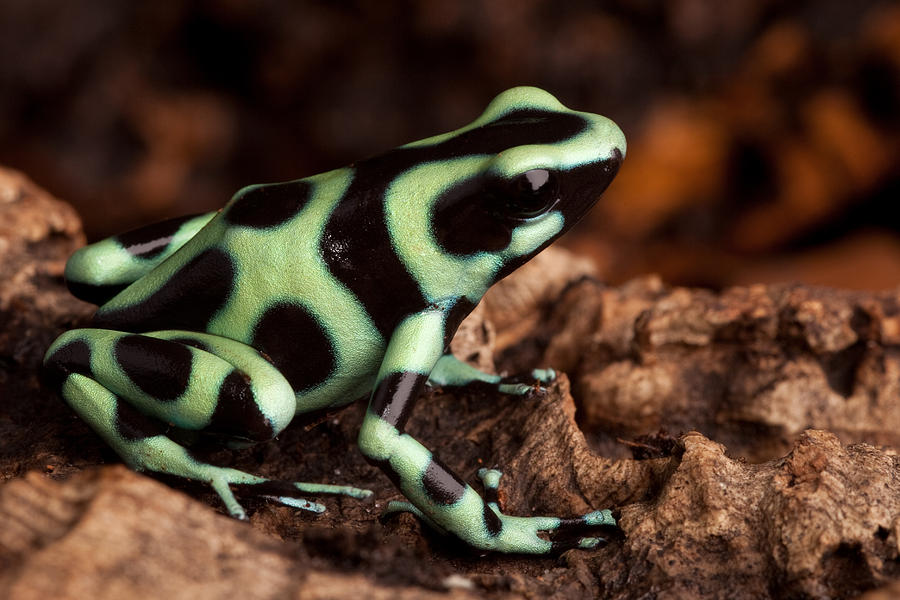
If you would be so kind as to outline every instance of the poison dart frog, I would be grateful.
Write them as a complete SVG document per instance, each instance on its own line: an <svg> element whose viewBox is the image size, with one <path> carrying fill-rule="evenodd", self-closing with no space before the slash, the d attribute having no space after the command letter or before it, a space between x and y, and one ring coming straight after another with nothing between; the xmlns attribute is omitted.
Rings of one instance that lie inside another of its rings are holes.
<svg viewBox="0 0 900 600"><path fill-rule="evenodd" d="M474 122L454 131L412 143L347 167L289 182L244 187L220 211L161 222L78 249L66 264L65 277L72 294L99 306L89 327L65 332L47 349L44 374L66 401L132 468L207 482L234 518L247 518L234 493L267 497L291 506L321 513L325 507L303 497L326 493L365 499L371 491L348 486L276 481L201 462L188 451L185 432L208 434L234 448L274 438L297 415L332 409L366 397L368 405L357 445L368 461L384 470L409 502L391 502L388 511L411 511L429 525L483 550L539 554L598 545L591 532L616 523L608 509L572 518L510 516L497 503L498 470L480 470L484 498L404 429L415 401L427 384L452 387L480 381L502 394L528 394L533 385L481 372L449 354L449 340L489 287L521 265L574 225L592 206L616 174L627 149L622 131L607 117L567 109L553 95L534 87L518 87L499 94ZM549 383L556 374L549 368L528 374L531 383Z"/></svg>

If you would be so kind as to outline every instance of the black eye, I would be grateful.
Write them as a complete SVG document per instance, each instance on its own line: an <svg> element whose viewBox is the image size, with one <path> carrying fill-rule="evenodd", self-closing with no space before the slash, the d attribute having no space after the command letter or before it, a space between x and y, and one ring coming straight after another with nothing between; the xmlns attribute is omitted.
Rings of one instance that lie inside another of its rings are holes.
<svg viewBox="0 0 900 600"><path fill-rule="evenodd" d="M547 211L554 205L558 198L558 185L555 173L546 169L534 169L525 172L512 181L505 198L507 213L520 218L529 218L537 216Z"/></svg>

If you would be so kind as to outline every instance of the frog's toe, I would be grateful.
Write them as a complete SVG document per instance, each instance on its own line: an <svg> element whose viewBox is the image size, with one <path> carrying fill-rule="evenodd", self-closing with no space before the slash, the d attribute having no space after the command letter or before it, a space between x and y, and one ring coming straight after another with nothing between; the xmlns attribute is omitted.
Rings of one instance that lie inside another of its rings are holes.
<svg viewBox="0 0 900 600"><path fill-rule="evenodd" d="M593 511L582 516L580 520L590 527L596 527L600 526L604 527L608 526L613 527L617 527L617 522L609 509L602 509Z"/></svg>
<svg viewBox="0 0 900 600"><path fill-rule="evenodd" d="M531 386L529 390L525 395L525 399L533 399L542 398L548 395L549 392L547 387L540 383L536 383Z"/></svg>
<svg viewBox="0 0 900 600"><path fill-rule="evenodd" d="M344 495L356 498L366 498L372 495L371 491L353 487L324 484L259 479L253 482L243 482L233 485L244 493L271 500L287 506L315 513L323 513L327 508L319 503L308 500L297 495L301 492L305 494L330 495Z"/></svg>
<svg viewBox="0 0 900 600"><path fill-rule="evenodd" d="M556 553L564 552L574 548L583 549L592 549L596 548L605 542L606 539L594 537L583 537L579 538L574 538L567 540L554 540L552 543L552 548L551 552Z"/></svg>
<svg viewBox="0 0 900 600"><path fill-rule="evenodd" d="M341 495L350 497L361 500L373 497L374 493L372 490L341 485L322 484L299 482L294 482L292 485L297 489L305 493L320 495Z"/></svg>
<svg viewBox="0 0 900 600"><path fill-rule="evenodd" d="M390 501L383 512L380 518L383 520L393 515L406 512L413 515L439 533L446 535L447 531L436 523L410 502L402 501Z"/></svg>
<svg viewBox="0 0 900 600"><path fill-rule="evenodd" d="M502 478L503 474L502 472L496 469L480 468L477 473L477 477L481 480L485 489L496 490L499 486L500 479Z"/></svg>
<svg viewBox="0 0 900 600"><path fill-rule="evenodd" d="M394 500L389 502L382 513L381 518L386 518L401 513L409 513L424 521L429 521L426 515L414 505L411 502Z"/></svg>
<svg viewBox="0 0 900 600"><path fill-rule="evenodd" d="M315 513L321 513L325 512L326 508L324 505L301 498L297 498L288 496L279 496L263 495L262 497L270 499L284 505L303 510Z"/></svg>
<svg viewBox="0 0 900 600"><path fill-rule="evenodd" d="M536 369L524 374L503 377L497 387L501 393L530 397L542 395L546 393L546 386L556 380L557 374L555 370L548 368L546 369Z"/></svg>
<svg viewBox="0 0 900 600"><path fill-rule="evenodd" d="M341 495L359 499L366 499L373 496L373 491L349 486L274 480L256 478L252 480L244 480L237 483L232 480L231 485L242 495L250 495L274 501L284 505L318 514L325 511L326 507L322 504L308 500L302 496L311 495ZM232 510L227 499L226 504L233 516L237 516ZM235 505L240 508L235 501Z"/></svg>
<svg viewBox="0 0 900 600"><path fill-rule="evenodd" d="M494 469L480 468L477 473L477 476L482 482L484 489L484 501L489 504L493 505L499 509L499 482L503 475L501 471Z"/></svg>
<svg viewBox="0 0 900 600"><path fill-rule="evenodd" d="M229 513L230 516L239 520L247 520L247 516L245 511L234 495L230 488L228 479L222 478L213 478L209 482L214 491L219 495Z"/></svg>
<svg viewBox="0 0 900 600"><path fill-rule="evenodd" d="M542 384L549 384L557 379L557 373L554 369L550 368L544 369L536 369L532 370L531 374L533 378Z"/></svg>
<svg viewBox="0 0 900 600"><path fill-rule="evenodd" d="M593 511L579 517L560 519L558 524L554 531L557 537L574 537L581 536L589 532L596 534L598 530L612 533L618 531L617 523L610 510L605 509ZM605 541L603 537L598 540Z"/></svg>
<svg viewBox="0 0 900 600"><path fill-rule="evenodd" d="M526 396L533 392L535 386L523 383L500 383L497 387L500 392L506 394L513 395Z"/></svg>

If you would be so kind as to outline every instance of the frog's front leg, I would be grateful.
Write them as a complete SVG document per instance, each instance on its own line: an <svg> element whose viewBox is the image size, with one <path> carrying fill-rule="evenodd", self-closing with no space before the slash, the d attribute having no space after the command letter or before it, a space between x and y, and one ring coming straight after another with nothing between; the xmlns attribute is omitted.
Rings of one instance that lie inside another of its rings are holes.
<svg viewBox="0 0 900 600"><path fill-rule="evenodd" d="M503 514L496 505L487 504L476 491L460 479L428 449L403 431L415 400L421 391L432 368L441 357L444 323L444 315L436 309L409 316L395 331L388 346L359 436L359 446L368 460L382 468L409 500L414 511L439 530L451 533L477 548L507 552L542 554L577 547L592 547L600 541L586 534L597 526L615 524L607 511L599 511L574 519L561 519L553 517L516 517ZM547 534L551 539L545 539L539 534Z"/></svg>
<svg viewBox="0 0 900 600"><path fill-rule="evenodd" d="M372 492L344 486L273 481L237 470L210 465L196 460L185 448L166 435L172 429L203 432L222 437L235 447L273 438L292 420L296 406L295 393L283 375L253 348L236 341L212 335L178 331L160 331L140 335L101 329L82 329L66 332L50 347L45 358L45 374L52 385L60 390L67 403L133 468L179 476L208 483L219 494L232 517L245 518L244 510L235 498L230 487L318 513L325 507L298 497L300 493L346 495L363 498Z"/></svg>
<svg viewBox="0 0 900 600"><path fill-rule="evenodd" d="M535 369L526 374L508 377L486 373L467 363L456 358L453 354L445 353L437 361L428 378L428 384L449 387L459 387L474 384L484 384L492 387L501 393L515 395L526 395L539 390L539 385L547 385L556 379L556 372L552 369Z"/></svg>

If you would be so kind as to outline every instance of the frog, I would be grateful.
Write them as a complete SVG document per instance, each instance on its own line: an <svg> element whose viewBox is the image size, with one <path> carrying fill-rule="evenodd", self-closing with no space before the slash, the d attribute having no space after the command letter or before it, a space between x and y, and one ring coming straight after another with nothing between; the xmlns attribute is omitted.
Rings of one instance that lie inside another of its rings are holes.
<svg viewBox="0 0 900 600"><path fill-rule="evenodd" d="M198 437L235 449L271 440L298 417L329 412L363 399L368 403L356 442L365 460L381 469L406 499L388 503L386 513L409 511L431 527L483 551L538 555L596 546L604 540L594 533L617 525L609 508L574 517L516 516L502 512L498 499L499 469L479 469L483 496L405 429L417 398L429 387L486 386L490 394L529 396L551 384L558 374L548 367L510 378L482 371L453 356L448 346L459 325L492 286L569 230L596 202L617 173L626 153L625 136L612 119L569 109L550 93L535 87L515 87L499 94L472 123L331 171L291 181L242 187L221 210L156 223L82 247L69 258L63 275L72 294L99 306L87 326L63 332L43 357L45 381L132 469L209 484L233 518L248 519L238 496L250 495L316 513L326 509L314 496L372 497L372 491L347 485L274 480L202 461L190 447Z"/></svg>

